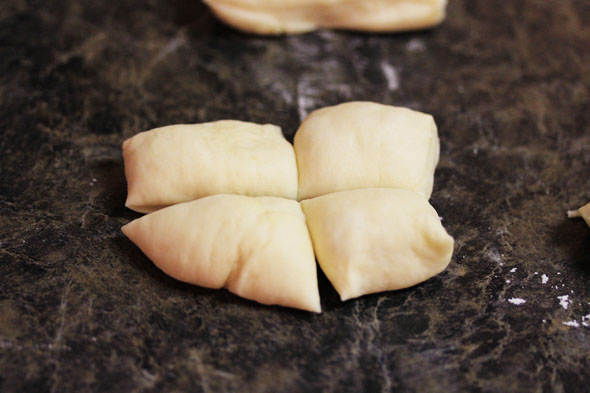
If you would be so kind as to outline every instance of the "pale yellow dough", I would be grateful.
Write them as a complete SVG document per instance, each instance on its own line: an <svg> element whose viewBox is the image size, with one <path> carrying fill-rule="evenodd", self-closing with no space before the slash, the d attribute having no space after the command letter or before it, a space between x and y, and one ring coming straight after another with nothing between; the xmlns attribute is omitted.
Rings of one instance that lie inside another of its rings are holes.
<svg viewBox="0 0 590 393"><path fill-rule="evenodd" d="M301 125L295 136L294 141L299 177L299 199L307 199L334 192L355 189L377 187L401 188L417 191L429 198L433 188L434 173L439 157L439 141L436 124L430 115L408 109L369 102L351 102L317 110L311 113Z"/></svg>
<svg viewBox="0 0 590 393"><path fill-rule="evenodd" d="M217 16L226 23L240 30L262 34L302 33L322 28L331 28L377 32L392 32L427 28L438 24L444 19L447 0L204 0Z"/></svg>
<svg viewBox="0 0 590 393"><path fill-rule="evenodd" d="M586 223L590 226L590 202L577 210L573 211L568 211L568 217L571 218L579 217L583 218Z"/></svg>
<svg viewBox="0 0 590 393"><path fill-rule="evenodd" d="M127 207L139 212L151 212L163 207L215 194L226 193L254 196L273 196L296 199L298 186L296 162L293 147L284 137L279 127L229 120L190 125L174 125L140 133L122 143L128 189Z"/></svg>
<svg viewBox="0 0 590 393"><path fill-rule="evenodd" d="M413 191L397 189L363 189L330 194L301 202L311 235L317 259L322 269L343 300L349 299L372 293L409 287L428 279L444 270L449 263L453 252L454 240L444 229L435 210L422 195Z"/></svg>
<svg viewBox="0 0 590 393"><path fill-rule="evenodd" d="M237 295L265 304L275 304L315 312L321 312L316 272L316 265L311 241L300 204L296 201L272 197L252 197L233 195L216 195L166 208L142 217L124 226L122 230L163 272L178 280L210 288L226 288Z"/></svg>

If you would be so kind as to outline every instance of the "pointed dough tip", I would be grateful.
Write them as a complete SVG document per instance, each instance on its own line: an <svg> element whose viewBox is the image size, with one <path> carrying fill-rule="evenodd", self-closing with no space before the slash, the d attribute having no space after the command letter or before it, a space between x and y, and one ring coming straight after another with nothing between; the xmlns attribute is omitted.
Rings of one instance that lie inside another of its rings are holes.
<svg viewBox="0 0 590 393"><path fill-rule="evenodd" d="M569 210L567 213L567 217L570 218L574 218L581 217L579 210Z"/></svg>
<svg viewBox="0 0 590 393"><path fill-rule="evenodd" d="M121 227L121 230L126 237L130 239L131 239L131 232L133 224L136 220L133 220L126 224Z"/></svg>

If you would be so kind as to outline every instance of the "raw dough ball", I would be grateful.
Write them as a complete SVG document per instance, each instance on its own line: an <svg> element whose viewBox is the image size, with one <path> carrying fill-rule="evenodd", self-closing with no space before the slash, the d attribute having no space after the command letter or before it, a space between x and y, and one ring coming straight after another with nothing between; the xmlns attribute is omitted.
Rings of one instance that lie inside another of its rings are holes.
<svg viewBox="0 0 590 393"><path fill-rule="evenodd" d="M412 191L397 189L363 189L330 194L301 202L311 235L317 259L322 269L344 301L366 294L409 287L428 279L444 270L450 262L453 250L454 240L445 231L435 210L422 195Z"/></svg>
<svg viewBox="0 0 590 393"><path fill-rule="evenodd" d="M429 199L432 191L434 173L439 157L439 142L436 125L432 116L408 109L367 102L351 102L314 111L306 118L295 135L294 142L299 174L299 199L306 199L334 192L353 189L377 187L403 188L420 192Z"/></svg>
<svg viewBox="0 0 590 393"><path fill-rule="evenodd" d="M276 304L316 312L321 312L317 281L315 260L312 245L301 207L296 201L272 197L252 197L233 195L217 195L173 206L142 217L124 226L122 230L163 272L178 280L210 288L227 288L237 295L266 304Z"/></svg>
<svg viewBox="0 0 590 393"><path fill-rule="evenodd" d="M333 28L379 32L388 32L420 29L430 27L438 24L444 19L447 0L204 0L219 18L228 24L240 30L261 34L301 33L321 28Z"/></svg>
<svg viewBox="0 0 590 393"><path fill-rule="evenodd" d="M568 211L568 216L569 218L580 217L584 219L586 223L590 226L590 202L577 210L573 211Z"/></svg>
<svg viewBox="0 0 590 393"><path fill-rule="evenodd" d="M170 205L220 193L229 193L253 196L273 196L296 199L298 186L296 162L293 147L283 136L279 127L272 125L261 125L238 121L227 120L193 125L175 125L156 129L138 134L122 143L128 189L127 207L139 212L150 212Z"/></svg>

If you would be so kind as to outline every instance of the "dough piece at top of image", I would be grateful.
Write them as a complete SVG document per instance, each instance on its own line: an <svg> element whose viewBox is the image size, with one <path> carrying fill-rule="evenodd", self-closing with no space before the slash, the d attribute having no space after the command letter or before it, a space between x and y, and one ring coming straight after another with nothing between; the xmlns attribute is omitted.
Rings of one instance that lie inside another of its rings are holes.
<svg viewBox="0 0 590 393"><path fill-rule="evenodd" d="M205 0L217 17L226 23L240 30L258 34L294 34L307 32L322 28L329 28L375 32L391 32L413 30L427 28L437 25L444 19L447 0Z"/></svg>
<svg viewBox="0 0 590 393"><path fill-rule="evenodd" d="M365 188L380 187L402 188L419 192L429 199L433 189L434 173L439 157L439 140L436 125L431 115L408 109L369 102L351 102L323 108L311 113L303 122L295 135L294 143L299 175L299 187L298 198L302 200L340 191Z"/></svg>
<svg viewBox="0 0 590 393"><path fill-rule="evenodd" d="M123 154L128 188L127 207L138 212L151 212L170 205L193 200L210 195L226 193L254 196L272 196L296 199L298 186L296 162L293 147L284 137L279 127L231 120L189 125L174 125L155 129L137 134L123 143Z"/></svg>
<svg viewBox="0 0 590 393"><path fill-rule="evenodd" d="M181 281L210 288L226 288L239 296L265 304L275 304L315 312L321 311L314 254L311 241L300 204L293 200L271 197L251 197L235 195L216 195L172 206L139 218L121 228L126 236L138 246L153 263L170 276Z"/></svg>
<svg viewBox="0 0 590 393"><path fill-rule="evenodd" d="M448 266L453 252L454 240L444 229L435 210L422 195L413 191L397 189L363 189L334 193L301 202L311 235L317 260L325 274L341 297L342 301L367 294L410 287L426 280L441 272Z"/></svg>

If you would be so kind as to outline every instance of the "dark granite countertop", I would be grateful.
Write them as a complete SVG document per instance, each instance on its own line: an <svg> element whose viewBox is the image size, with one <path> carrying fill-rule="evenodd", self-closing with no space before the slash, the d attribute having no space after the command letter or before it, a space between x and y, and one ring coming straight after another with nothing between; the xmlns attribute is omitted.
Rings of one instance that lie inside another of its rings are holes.
<svg viewBox="0 0 590 393"><path fill-rule="evenodd" d="M298 36L271 38L243 35L217 22L198 0L65 1L4 0L0 7L0 392L448 392L587 392L590 385L590 230L582 220L566 220L565 212L590 200L590 2L582 0L527 0L519 1L451 0L446 23L431 31L392 35L377 35L324 31ZM411 289L368 296L342 304L324 276L319 277L324 313L318 315L248 302L225 291L208 290L177 282L161 273L120 231L121 226L139 215L124 208L126 189L119 143L134 133L157 126L230 118L279 124L291 139L302 117L314 108L352 100L368 100L414 108L433 114L439 126L441 154L432 201L457 244L451 266L440 275Z"/></svg>

